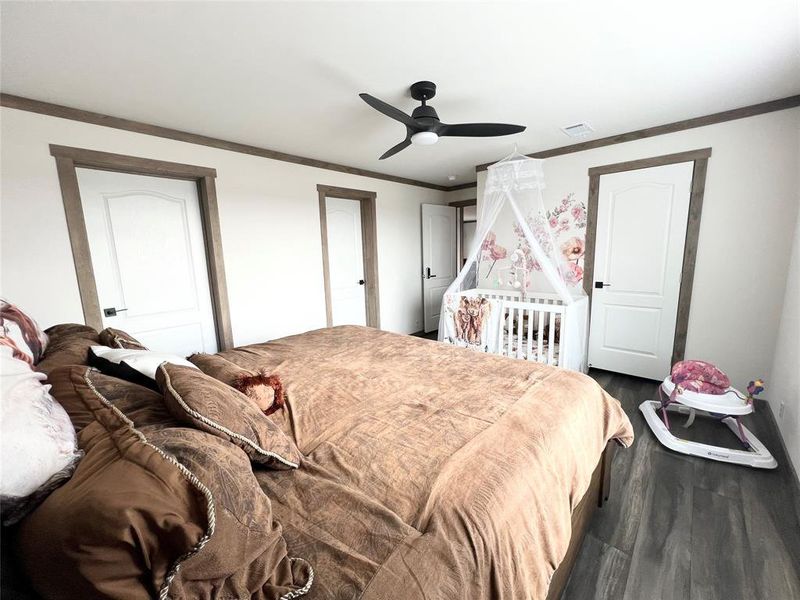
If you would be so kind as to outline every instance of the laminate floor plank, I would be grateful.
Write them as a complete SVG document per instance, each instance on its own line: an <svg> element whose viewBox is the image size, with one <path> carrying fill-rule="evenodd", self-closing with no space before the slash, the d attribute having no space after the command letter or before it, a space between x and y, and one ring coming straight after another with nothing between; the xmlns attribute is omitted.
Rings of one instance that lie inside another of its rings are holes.
<svg viewBox="0 0 800 600"><path fill-rule="evenodd" d="M628 600L682 600L689 598L691 566L691 541L693 510L693 464L682 457L653 453L649 465L653 472L648 487L635 545L631 554L631 565L623 599Z"/></svg>
<svg viewBox="0 0 800 600"><path fill-rule="evenodd" d="M721 463L701 459L694 462L694 479L696 487L733 499L741 499L742 496L740 479L742 474L742 467L737 465Z"/></svg>
<svg viewBox="0 0 800 600"><path fill-rule="evenodd" d="M745 525L741 502L700 488L695 488L693 496L693 517L691 541L691 600L728 600L732 598L755 598L751 569L750 545Z"/></svg>
<svg viewBox="0 0 800 600"><path fill-rule="evenodd" d="M584 540L579 557L569 582L562 596L562 600L618 600L622 597L630 564L630 557L624 553L598 539L591 534L587 534ZM587 560L581 560L580 555L587 555Z"/></svg>
<svg viewBox="0 0 800 600"><path fill-rule="evenodd" d="M612 487L617 482L625 482L627 484L612 488L612 493L608 501L601 510L596 511L589 528L589 532L603 542L629 555L633 550L638 530L651 473L650 462L650 449L655 440L644 431L645 424L632 419L636 440L631 448L617 450L612 465ZM627 407L626 412L633 410L642 392L640 385L629 378L615 376L606 389Z"/></svg>

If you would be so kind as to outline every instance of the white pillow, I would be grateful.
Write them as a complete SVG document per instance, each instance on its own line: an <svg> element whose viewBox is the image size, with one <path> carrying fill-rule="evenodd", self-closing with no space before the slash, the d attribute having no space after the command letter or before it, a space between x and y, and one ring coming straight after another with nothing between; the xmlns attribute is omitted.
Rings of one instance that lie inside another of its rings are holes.
<svg viewBox="0 0 800 600"><path fill-rule="evenodd" d="M9 512L16 514L15 521L47 495L39 494L33 506L24 507L27 497L37 496L36 492L57 474L62 482L70 475L82 453L78 450L75 431L68 415L49 393L50 385L43 385L44 374L32 371L29 364L24 361L13 357L12 347L0 346L0 494L2 498L4 522L8 522ZM69 468L69 473L59 473Z"/></svg>
<svg viewBox="0 0 800 600"><path fill-rule="evenodd" d="M121 349L115 349L104 346L92 346L91 349L95 356L116 364L124 363L135 370L149 378L155 380L156 371L159 365L165 362L177 365L197 368L196 366L184 358L174 354L147 350Z"/></svg>

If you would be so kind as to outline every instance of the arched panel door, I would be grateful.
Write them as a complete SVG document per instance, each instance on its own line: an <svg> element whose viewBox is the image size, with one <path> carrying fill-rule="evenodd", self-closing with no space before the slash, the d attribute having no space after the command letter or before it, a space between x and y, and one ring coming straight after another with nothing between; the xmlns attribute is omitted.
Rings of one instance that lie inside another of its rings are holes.
<svg viewBox="0 0 800 600"><path fill-rule="evenodd" d="M681 163L602 175L599 187L588 361L592 367L654 379L661 379L669 373L674 342L693 169L693 162Z"/></svg>
<svg viewBox="0 0 800 600"><path fill-rule="evenodd" d="M197 182L78 168L77 173L97 290L105 326L118 328L128 332L150 348L185 355L200 351L216 352L217 344L197 186Z"/></svg>

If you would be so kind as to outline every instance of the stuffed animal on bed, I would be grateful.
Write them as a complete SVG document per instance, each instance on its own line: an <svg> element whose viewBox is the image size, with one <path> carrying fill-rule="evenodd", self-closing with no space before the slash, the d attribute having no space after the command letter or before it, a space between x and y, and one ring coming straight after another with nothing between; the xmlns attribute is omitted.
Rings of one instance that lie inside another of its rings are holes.
<svg viewBox="0 0 800 600"><path fill-rule="evenodd" d="M255 374L244 372L238 375L233 382L233 387L255 401L259 408L263 411L265 415L270 415L283 407L285 403L284 391L282 383L278 375L269 375L263 370Z"/></svg>

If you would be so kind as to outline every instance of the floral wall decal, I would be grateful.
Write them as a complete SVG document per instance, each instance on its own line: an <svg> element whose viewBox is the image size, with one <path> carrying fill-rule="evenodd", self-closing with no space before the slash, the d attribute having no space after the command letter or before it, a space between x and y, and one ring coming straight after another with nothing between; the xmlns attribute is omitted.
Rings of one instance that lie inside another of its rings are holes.
<svg viewBox="0 0 800 600"><path fill-rule="evenodd" d="M488 278L497 261L507 257L507 249L504 247L496 243L496 234L490 230L485 239L483 240L481 248L482 252L481 259L485 261L491 260L493 262L484 278Z"/></svg>
<svg viewBox="0 0 800 600"><path fill-rule="evenodd" d="M575 235L560 245L562 253L567 262L563 271L565 280L569 285L577 285L582 281L583 275L583 268L580 263L584 257L585 249L585 238L576 236Z"/></svg>
<svg viewBox="0 0 800 600"><path fill-rule="evenodd" d="M552 250L551 238L560 247L562 262L560 266L566 282L570 286L579 286L583 278L583 259L585 251L585 233L587 216L585 203L576 199L575 194L571 192L561 199L555 208L546 212L546 224L536 217L528 217L528 222L537 240L548 255L559 259ZM518 239L518 247L528 259L528 268L541 272L541 267L532 257L530 248L519 224L514 224L514 231ZM547 225L550 231L548 236Z"/></svg>
<svg viewBox="0 0 800 600"><path fill-rule="evenodd" d="M561 198L554 207L542 213L535 209L528 214L526 221L537 241L547 255L557 264L568 286L581 287L584 273L585 233L587 222L586 204L570 192ZM495 229L489 232L481 247L480 263L491 263L481 270L481 279L491 279L493 287L506 288L509 284L503 274L510 269L525 270L531 275L542 270L541 265L536 260L519 223L509 211L495 224ZM541 279L527 277L523 278L525 288L542 284ZM496 262L511 260L512 256L515 260L506 268L495 268ZM497 238L506 245L500 245Z"/></svg>

